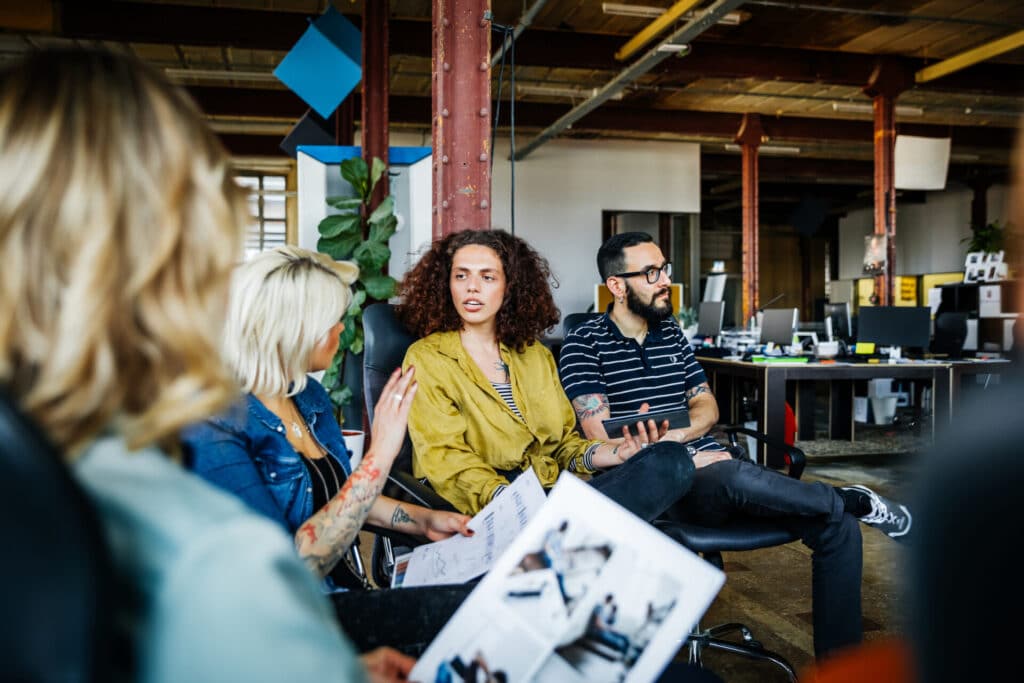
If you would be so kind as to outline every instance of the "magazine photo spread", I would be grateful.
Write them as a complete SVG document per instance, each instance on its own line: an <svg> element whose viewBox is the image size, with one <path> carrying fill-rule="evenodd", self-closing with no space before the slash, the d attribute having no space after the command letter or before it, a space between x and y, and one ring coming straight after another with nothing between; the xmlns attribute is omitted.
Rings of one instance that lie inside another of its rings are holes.
<svg viewBox="0 0 1024 683"><path fill-rule="evenodd" d="M409 679L429 683L461 683L470 681L637 682L654 680L684 644L686 636L724 584L724 574L571 474L563 473L544 503L446 625L419 660Z"/></svg>

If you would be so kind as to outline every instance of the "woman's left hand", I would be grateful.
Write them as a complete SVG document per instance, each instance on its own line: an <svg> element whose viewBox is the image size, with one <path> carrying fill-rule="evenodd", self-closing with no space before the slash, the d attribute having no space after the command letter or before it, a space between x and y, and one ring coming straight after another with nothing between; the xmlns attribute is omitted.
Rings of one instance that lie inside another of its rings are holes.
<svg viewBox="0 0 1024 683"><path fill-rule="evenodd" d="M429 540L434 541L442 540L457 534L472 536L474 532L466 526L472 517L466 515L447 511L431 510L424 520L424 534Z"/></svg>

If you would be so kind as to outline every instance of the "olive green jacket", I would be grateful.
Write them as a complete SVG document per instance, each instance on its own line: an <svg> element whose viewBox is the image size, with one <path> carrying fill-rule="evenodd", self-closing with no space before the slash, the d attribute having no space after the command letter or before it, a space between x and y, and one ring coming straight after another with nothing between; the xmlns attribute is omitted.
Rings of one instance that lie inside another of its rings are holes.
<svg viewBox="0 0 1024 683"><path fill-rule="evenodd" d="M514 401L524 418L519 418L499 395L462 345L458 332L436 332L416 342L408 349L403 366L415 366L418 389L409 416L409 431L414 449L413 462L414 476L427 478L434 489L462 512L474 515L490 501L498 488L510 482L498 470L524 471L531 465L543 487L552 487L562 469L589 474L583 463L586 450L596 442L583 439L576 430L576 415L560 384L555 361L547 348L537 341L520 353L501 343L500 354L509 367Z"/></svg>

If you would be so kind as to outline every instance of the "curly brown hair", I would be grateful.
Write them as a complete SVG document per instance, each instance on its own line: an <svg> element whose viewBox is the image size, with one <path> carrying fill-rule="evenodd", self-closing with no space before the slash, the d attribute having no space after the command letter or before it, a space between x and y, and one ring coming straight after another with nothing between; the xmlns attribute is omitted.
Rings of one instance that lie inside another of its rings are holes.
<svg viewBox="0 0 1024 683"><path fill-rule="evenodd" d="M503 302L495 322L498 340L520 352L560 322L560 312L553 301L552 288L559 285L552 275L547 260L522 239L500 230L467 230L448 235L432 244L431 248L401 282L399 291L403 302L397 306L397 314L409 330L421 337L440 331L458 331L463 326L450 294L449 282L454 254L461 248L470 245L484 246L493 249L501 260L506 279L506 289Z"/></svg>

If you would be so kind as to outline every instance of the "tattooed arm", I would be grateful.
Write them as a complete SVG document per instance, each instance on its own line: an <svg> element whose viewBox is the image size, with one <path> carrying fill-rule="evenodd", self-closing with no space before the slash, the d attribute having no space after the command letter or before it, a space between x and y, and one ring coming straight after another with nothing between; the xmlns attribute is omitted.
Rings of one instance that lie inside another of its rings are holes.
<svg viewBox="0 0 1024 683"><path fill-rule="evenodd" d="M717 422L719 418L717 402L708 384L705 382L686 391L691 424L688 428L670 430L665 437L680 443L685 443L704 436Z"/></svg>
<svg viewBox="0 0 1024 683"><path fill-rule="evenodd" d="M465 525L472 519L468 515L432 509L382 496L373 505L367 520L371 524L412 535L424 536L432 541L441 540L457 533L472 535Z"/></svg>
<svg viewBox="0 0 1024 683"><path fill-rule="evenodd" d="M610 417L610 410L606 394L595 393L582 395L572 400L572 404L587 439L598 439L606 441L594 452L592 462L595 467L604 468L620 464L634 455L647 443L657 441L658 426L652 421L646 421L646 432L638 432L634 430L625 431L620 435L608 435L601 421Z"/></svg>
<svg viewBox="0 0 1024 683"><path fill-rule="evenodd" d="M409 409L417 388L412 367L405 372L399 369L394 372L382 391L376 407L369 449L364 455L358 467L350 476L337 494L299 527L294 536L295 545L299 555L317 576L325 576L331 571L351 545L383 489L388 473L405 437Z"/></svg>

